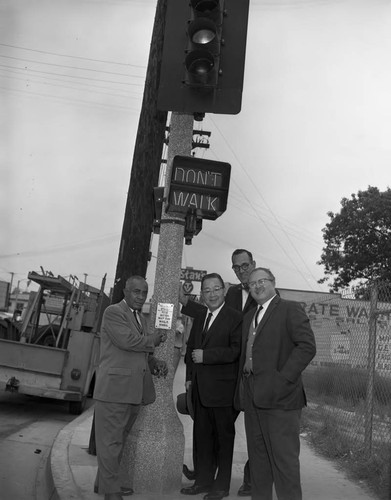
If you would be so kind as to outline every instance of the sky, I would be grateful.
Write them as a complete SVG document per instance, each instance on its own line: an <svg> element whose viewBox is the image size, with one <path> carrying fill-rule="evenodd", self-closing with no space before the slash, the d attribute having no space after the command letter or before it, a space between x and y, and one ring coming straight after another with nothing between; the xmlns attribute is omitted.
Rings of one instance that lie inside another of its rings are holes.
<svg viewBox="0 0 391 500"><path fill-rule="evenodd" d="M339 212L341 199L373 185L384 191L390 185L391 141L391 3L387 0L250 0L250 5L242 109L239 115L207 114L200 127L211 132L209 149L197 149L197 157L231 163L231 175L227 211L215 221L204 220L203 228L190 245L184 245L182 266L221 273L225 281L236 282L229 257L235 248L251 249L257 264L272 269L279 288L328 291L327 285L318 283L324 268L318 264L323 248L322 228L329 222L328 211ZM97 287L107 273L107 287L113 286L153 24L157 0L0 0L0 280L26 287L28 271L51 271L54 275L73 276ZM148 279L152 283L158 248L158 237L154 237Z"/></svg>

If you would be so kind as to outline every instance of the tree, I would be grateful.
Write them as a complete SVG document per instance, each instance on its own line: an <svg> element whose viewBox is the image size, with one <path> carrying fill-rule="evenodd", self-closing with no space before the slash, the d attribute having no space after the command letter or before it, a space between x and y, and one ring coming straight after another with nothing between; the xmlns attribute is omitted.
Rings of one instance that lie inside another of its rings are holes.
<svg viewBox="0 0 391 500"><path fill-rule="evenodd" d="M380 192L378 188L369 186L367 190L351 195L351 199L344 198L340 201L342 207L339 213L327 212L331 220L322 231L325 244L318 264L325 266L325 277L318 281L322 284L332 278L333 282L329 285L331 290L337 291L355 283L357 291L362 295L368 281L378 280L391 283L391 191L389 187L384 192Z"/></svg>

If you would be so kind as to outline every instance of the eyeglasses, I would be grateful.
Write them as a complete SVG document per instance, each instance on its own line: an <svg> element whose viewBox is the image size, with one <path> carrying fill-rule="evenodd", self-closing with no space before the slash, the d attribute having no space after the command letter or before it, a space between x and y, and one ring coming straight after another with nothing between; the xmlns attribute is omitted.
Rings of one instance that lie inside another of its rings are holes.
<svg viewBox="0 0 391 500"><path fill-rule="evenodd" d="M250 265L249 263L244 263L241 265L233 265L232 268L234 271L235 272L244 271L248 270L248 269Z"/></svg>
<svg viewBox="0 0 391 500"><path fill-rule="evenodd" d="M217 293L225 287L219 286L221 287L216 287L212 289L206 289L202 290L202 293L206 295L208 295L212 293Z"/></svg>
<svg viewBox="0 0 391 500"><path fill-rule="evenodd" d="M268 281L272 282L273 281L272 279L264 278L256 281L252 281L248 283L249 288L254 288L257 286L263 286Z"/></svg>

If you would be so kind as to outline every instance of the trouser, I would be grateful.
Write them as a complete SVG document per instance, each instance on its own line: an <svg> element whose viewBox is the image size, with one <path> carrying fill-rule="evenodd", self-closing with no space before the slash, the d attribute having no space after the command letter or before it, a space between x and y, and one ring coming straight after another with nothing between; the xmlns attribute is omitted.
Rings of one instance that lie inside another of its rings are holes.
<svg viewBox="0 0 391 500"><path fill-rule="evenodd" d="M192 391L194 407L194 430L195 448L197 457L196 462L196 477L195 484L202 486L209 486L214 490L221 490L228 491L230 487L235 434L235 411L232 406L226 407L206 407L202 405L199 396L196 384Z"/></svg>
<svg viewBox="0 0 391 500"><path fill-rule="evenodd" d="M253 375L244 378L244 394L245 424L251 476L252 500L272 500L272 489L274 484L278 500L302 500L302 495L300 479L300 465L299 461L300 445L300 422L301 410L261 409L254 406L253 399Z"/></svg>
<svg viewBox="0 0 391 500"><path fill-rule="evenodd" d="M95 484L95 488L100 494L120 492L121 486L129 486L123 483L123 478L120 477L120 464L127 435L130 431L136 419L140 409L140 405L136 405L120 403L110 403L95 401L95 434L98 468Z"/></svg>
<svg viewBox="0 0 391 500"><path fill-rule="evenodd" d="M243 484L248 486L251 487L251 478L250 469L249 460L247 460L244 467L243 480ZM240 413L240 411L237 411L235 414L235 422Z"/></svg>

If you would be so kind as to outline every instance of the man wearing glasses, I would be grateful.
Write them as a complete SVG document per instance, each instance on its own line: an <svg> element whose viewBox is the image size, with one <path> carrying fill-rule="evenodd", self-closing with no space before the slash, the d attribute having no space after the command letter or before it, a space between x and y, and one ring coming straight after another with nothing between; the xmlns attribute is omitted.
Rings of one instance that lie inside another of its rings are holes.
<svg viewBox="0 0 391 500"><path fill-rule="evenodd" d="M237 413L233 406L233 401L238 373L238 361L240 356L242 315L224 303L224 282L220 275L212 273L204 276L201 282L201 295L206 306L194 308L191 301L182 308L182 313L194 317L194 320L187 345L185 360L186 364L186 389L191 390L194 413L193 444L196 454L195 481L193 485L181 489L181 494L194 495L205 492L204 500L220 500L228 495L230 487L235 433L235 420Z"/></svg>
<svg viewBox="0 0 391 500"><path fill-rule="evenodd" d="M231 258L232 262L232 268L240 282L238 285L234 285L229 288L226 295L226 304L241 312L243 316L248 312L258 306L257 303L249 292L248 282L251 272L255 269L256 265L251 252L245 249L236 249L233 253ZM247 459L244 469L243 482L238 491L238 496L251 496L251 476L249 462Z"/></svg>
<svg viewBox="0 0 391 500"><path fill-rule="evenodd" d="M243 320L242 346L239 369L239 382L235 397L235 405L237 409L244 410L246 433L252 483L252 500L272 500L273 483L279 500L302 500L299 457L300 445L299 435L301 410L306 403L301 373L316 354L315 338L305 311L299 303L282 299L277 295L275 287L275 278L269 269L259 267L254 269L249 276L249 290L258 305L257 309L247 313Z"/></svg>
<svg viewBox="0 0 391 500"><path fill-rule="evenodd" d="M250 274L257 265L253 259L252 253L244 249L236 249L232 255L232 268L240 282L239 284L231 286L228 290L226 296L226 303L231 307L245 314L250 310L257 306L256 302L249 292L248 283Z"/></svg>
<svg viewBox="0 0 391 500"><path fill-rule="evenodd" d="M252 272L256 265L251 252L245 249L236 249L232 254L232 268L240 282L239 284L231 286L228 290L225 297L225 304L238 311L243 315L249 311L257 307L257 303L249 292L248 283L250 273ZM249 463L247 459L244 469L243 482L238 491L238 496L251 496L251 480ZM195 478L195 471L190 471L184 464L184 473L189 480ZM193 308L188 310L188 315L193 316L198 304L193 302ZM182 291L180 290L181 304L187 304L187 300ZM196 453L194 453L194 458L196 458Z"/></svg>

